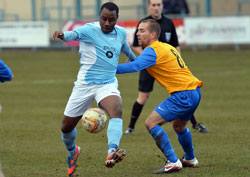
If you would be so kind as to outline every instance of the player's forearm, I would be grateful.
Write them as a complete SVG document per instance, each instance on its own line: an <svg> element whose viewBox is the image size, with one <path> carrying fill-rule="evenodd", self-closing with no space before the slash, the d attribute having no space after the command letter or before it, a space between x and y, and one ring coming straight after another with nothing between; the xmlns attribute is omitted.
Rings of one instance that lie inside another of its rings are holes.
<svg viewBox="0 0 250 177"><path fill-rule="evenodd" d="M121 64L118 65L117 68L116 74L120 74L131 73L140 71L140 67L139 69L138 65L135 64L135 61L133 61L133 62Z"/></svg>
<svg viewBox="0 0 250 177"><path fill-rule="evenodd" d="M156 62L156 56L154 55L150 55L150 53L149 52L145 52L147 53L143 55L143 54L136 58L136 60L132 62L121 64L120 63L117 67L117 74L128 73L137 72L142 70L155 64Z"/></svg>
<svg viewBox="0 0 250 177"><path fill-rule="evenodd" d="M130 45L126 42L122 47L122 52L126 54L126 55L129 59L131 61L135 61L133 60L137 57L135 55L129 46Z"/></svg>
<svg viewBox="0 0 250 177"><path fill-rule="evenodd" d="M12 80L12 76L13 76L11 69L2 61L0 59L0 81L3 82Z"/></svg>

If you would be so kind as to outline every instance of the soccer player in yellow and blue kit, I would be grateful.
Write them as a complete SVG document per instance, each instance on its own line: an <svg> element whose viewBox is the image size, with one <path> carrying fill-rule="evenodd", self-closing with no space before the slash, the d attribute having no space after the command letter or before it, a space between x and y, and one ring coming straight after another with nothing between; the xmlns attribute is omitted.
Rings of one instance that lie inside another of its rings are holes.
<svg viewBox="0 0 250 177"><path fill-rule="evenodd" d="M145 123L146 127L156 142L156 143L167 159L166 163L163 168L155 171L156 174L163 173L168 173L179 170L183 167L198 167L198 161L195 156L191 133L186 126L187 123L191 118L199 104L201 97L200 87L204 84L194 76L193 76L176 49L173 46L157 41L160 33L160 25L154 20L148 19L143 21L142 21L138 28L137 36L139 43L144 49L141 55L135 59L135 61L118 65L116 74L136 72L146 68L149 73L169 92L170 96L158 105L148 117ZM178 159L170 142L167 133L160 126L167 122L172 122L173 127L178 136L178 140L184 150L185 156L180 160Z"/></svg>

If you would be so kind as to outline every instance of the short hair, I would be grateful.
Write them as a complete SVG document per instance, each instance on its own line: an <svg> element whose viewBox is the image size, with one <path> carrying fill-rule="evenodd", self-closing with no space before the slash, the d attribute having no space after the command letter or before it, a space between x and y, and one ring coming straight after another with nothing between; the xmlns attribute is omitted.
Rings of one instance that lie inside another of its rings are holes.
<svg viewBox="0 0 250 177"><path fill-rule="evenodd" d="M156 32L157 40L160 36L161 30L161 28L159 24L156 20L152 19L148 19L144 20L140 23L148 23L149 25L148 26L148 30L151 32L149 33Z"/></svg>
<svg viewBox="0 0 250 177"><path fill-rule="evenodd" d="M118 7L115 3L111 2L106 2L108 3L104 3L101 7L100 10L100 14L104 8L105 8L111 11L115 10L118 17L119 12L119 8Z"/></svg>
<svg viewBox="0 0 250 177"><path fill-rule="evenodd" d="M151 4L151 0L148 0L148 4ZM163 0L160 1L163 3Z"/></svg>

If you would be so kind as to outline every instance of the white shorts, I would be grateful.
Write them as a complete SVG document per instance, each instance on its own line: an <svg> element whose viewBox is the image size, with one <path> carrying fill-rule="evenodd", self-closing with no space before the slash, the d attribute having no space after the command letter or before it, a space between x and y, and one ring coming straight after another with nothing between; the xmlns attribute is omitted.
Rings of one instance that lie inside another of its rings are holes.
<svg viewBox="0 0 250 177"><path fill-rule="evenodd" d="M101 100L111 95L115 95L120 97L120 93L118 89L117 88L117 83L115 82L116 83L106 84L97 84L85 85L77 86L75 85L73 89L66 106L64 113L65 116L71 117L75 117L82 116L86 110L92 107L92 104L95 98L97 105L98 105Z"/></svg>

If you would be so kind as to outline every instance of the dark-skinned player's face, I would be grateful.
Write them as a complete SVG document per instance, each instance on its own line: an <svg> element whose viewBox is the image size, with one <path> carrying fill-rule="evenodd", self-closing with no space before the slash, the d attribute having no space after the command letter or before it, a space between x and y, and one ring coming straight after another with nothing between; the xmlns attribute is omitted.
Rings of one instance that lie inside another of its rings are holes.
<svg viewBox="0 0 250 177"><path fill-rule="evenodd" d="M105 8L104 7L100 13L100 21L99 19L100 23L101 29L103 32L104 33L108 33L112 32L117 21L118 17L118 16L115 10L111 11Z"/></svg>

